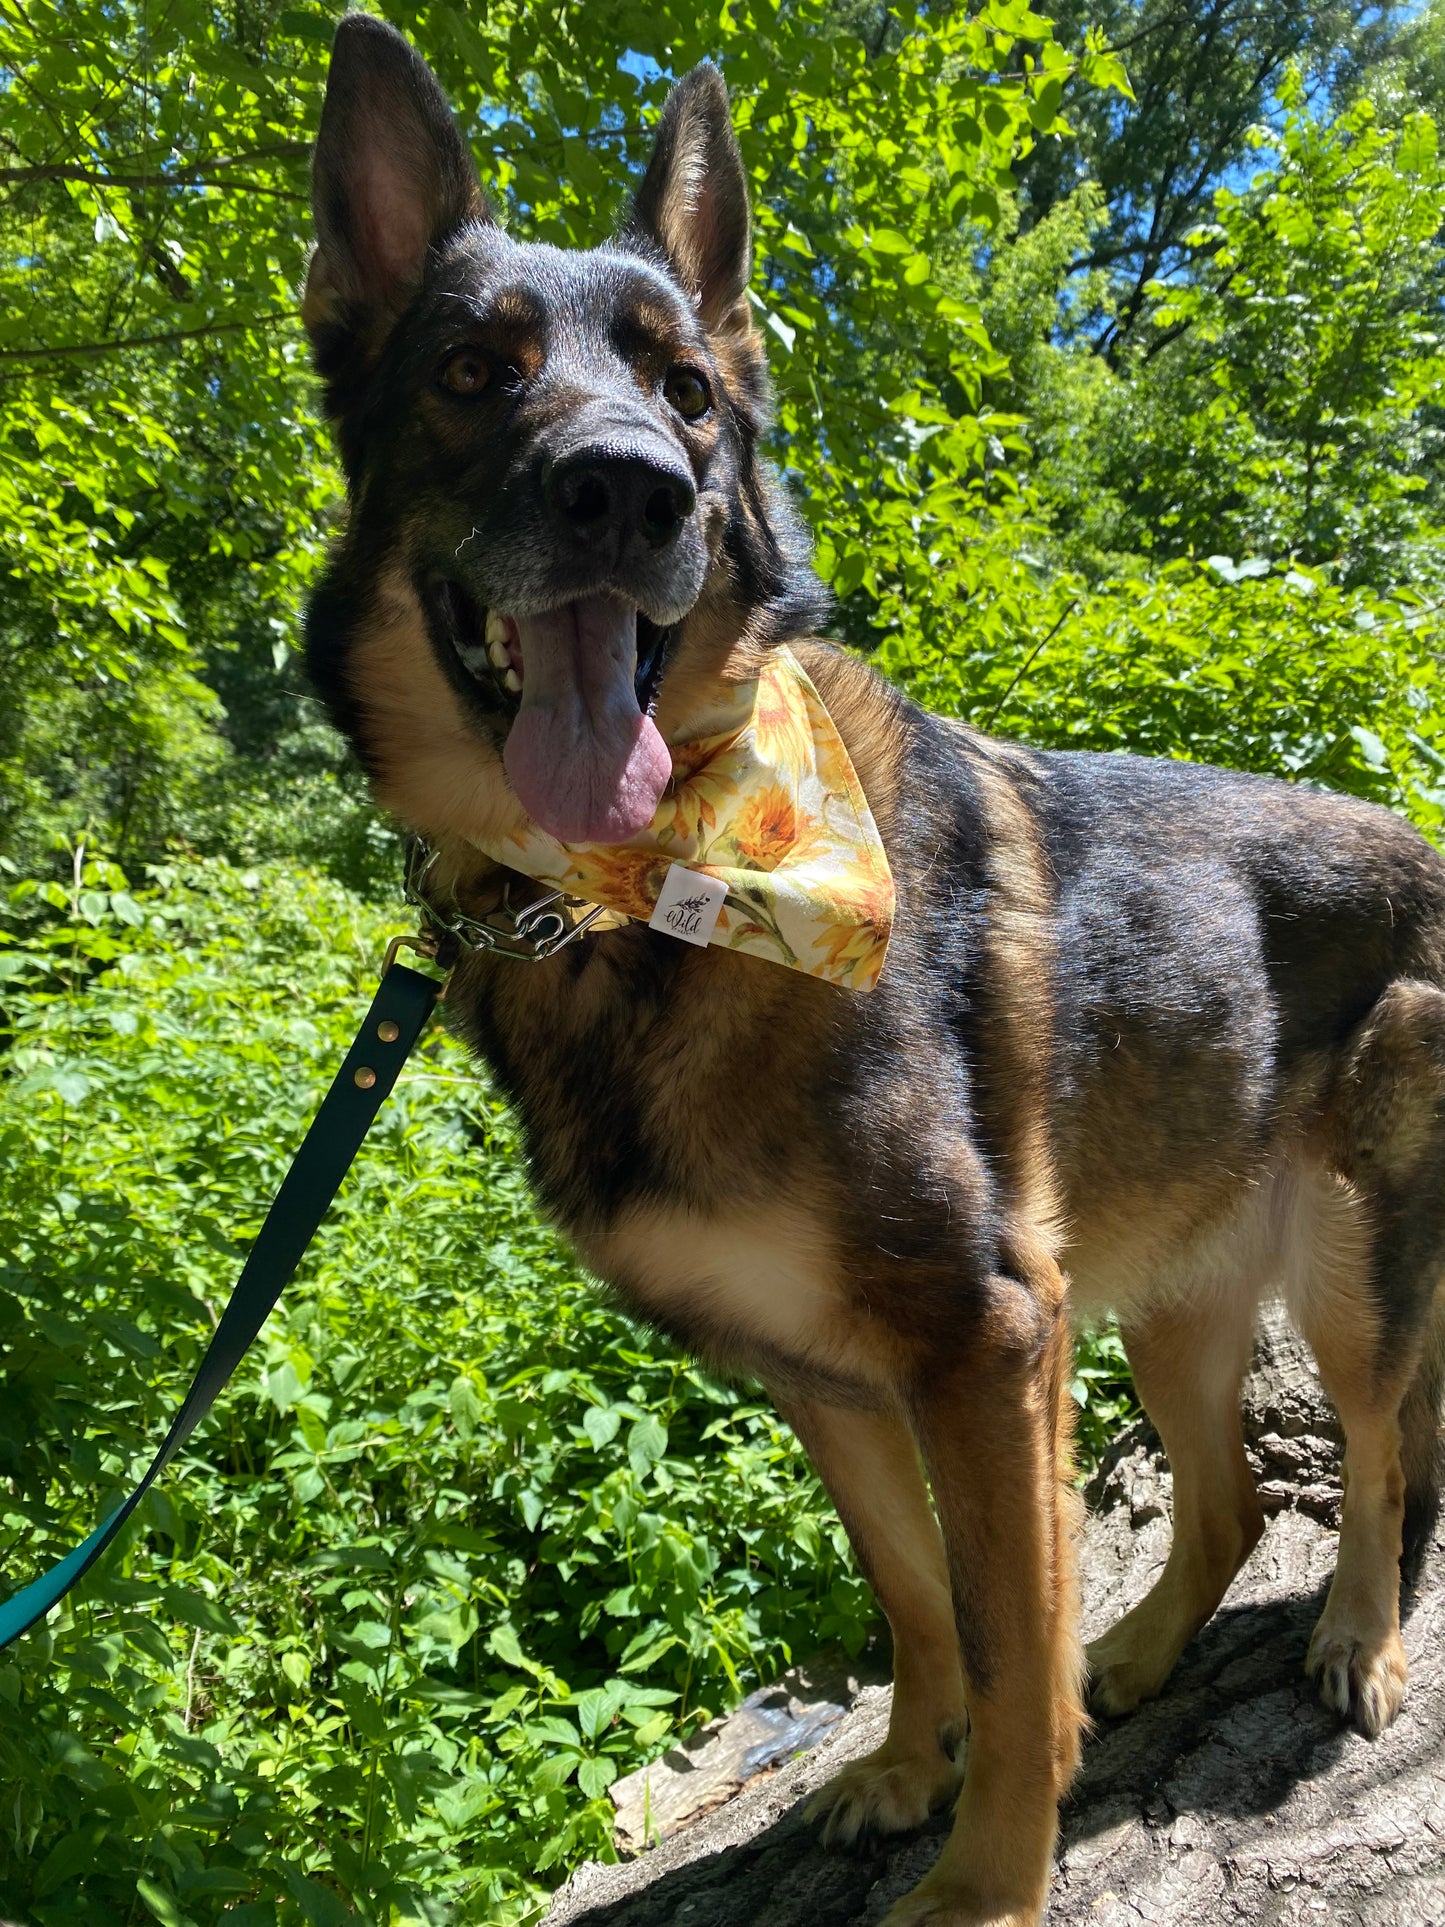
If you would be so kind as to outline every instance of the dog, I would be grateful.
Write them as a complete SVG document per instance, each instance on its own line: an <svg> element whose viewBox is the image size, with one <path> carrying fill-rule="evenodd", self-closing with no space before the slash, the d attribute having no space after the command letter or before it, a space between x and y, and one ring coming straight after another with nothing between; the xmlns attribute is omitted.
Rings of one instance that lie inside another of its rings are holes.
<svg viewBox="0 0 1445 1927"><path fill-rule="evenodd" d="M314 166L315 243L303 308L345 468L351 513L308 612L309 670L388 810L429 841L447 896L477 921L536 885L482 852L530 820L563 841L621 844L649 819L703 690L746 679L788 645L849 753L895 880L897 916L882 977L868 994L619 916L527 967L469 949L456 962L447 1008L516 1107L538 1201L619 1301L719 1369L761 1378L822 1476L892 1630L896 1682L885 1744L843 1770L814 1804L830 1842L910 1828L956 1796L954 1827L932 1871L888 1916L889 1927L1025 1927L1043 1916L1060 1799L1078 1764L1088 1677L1096 1710L1119 1715L1159 1690L1263 1531L1237 1411L1261 1294L1281 1289L1344 1425L1348 1476L1337 1571L1306 1660L1327 1703L1374 1736L1396 1715L1407 1681L1398 1615L1402 1545L1432 1514L1445 1343L1445 862L1383 809L1269 780L1174 762L1032 751L921 711L856 656L813 637L827 610L795 512L759 454L769 406L765 358L747 306L751 261L747 186L720 75L705 63L674 87L626 224L591 252L516 243L494 221L436 79L401 35L356 13L338 27ZM1084 1654L1079 1640L1070 1444L1072 1320L1115 1310L1138 1388L1174 1469L1173 1551L1152 1592Z"/></svg>

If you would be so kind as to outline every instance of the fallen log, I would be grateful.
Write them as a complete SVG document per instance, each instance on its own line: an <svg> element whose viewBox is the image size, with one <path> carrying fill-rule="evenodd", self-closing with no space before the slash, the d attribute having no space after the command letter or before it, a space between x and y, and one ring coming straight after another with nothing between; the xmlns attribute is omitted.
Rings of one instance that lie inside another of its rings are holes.
<svg viewBox="0 0 1445 1927"><path fill-rule="evenodd" d="M1124 1720L1099 1723L1063 1815L1048 1927L1088 1922L1090 1927L1317 1927L1445 1927L1445 1536L1439 1528L1404 1604L1411 1683L1400 1719L1374 1743L1343 1727L1317 1702L1302 1661L1333 1570L1340 1495L1338 1430L1303 1350L1274 1315L1266 1321L1245 1398L1246 1435L1270 1518L1266 1533L1216 1616L1188 1649L1163 1695ZM930 1866L947 1831L947 1818L855 1857L823 1851L801 1817L807 1798L848 1760L877 1746L887 1725L887 1687L857 1685L840 1717L798 1728L828 1733L813 1749L760 1774L724 1804L631 1861L582 1868L555 1899L545 1927L873 1927ZM1151 1430L1142 1422L1119 1440L1094 1481L1081 1562L1086 1632L1093 1637L1147 1590L1167 1554L1169 1479Z"/></svg>

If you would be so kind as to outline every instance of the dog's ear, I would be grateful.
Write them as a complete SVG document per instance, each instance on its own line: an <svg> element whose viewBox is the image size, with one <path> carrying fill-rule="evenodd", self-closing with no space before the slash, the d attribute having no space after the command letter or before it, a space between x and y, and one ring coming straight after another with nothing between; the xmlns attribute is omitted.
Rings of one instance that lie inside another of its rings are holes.
<svg viewBox="0 0 1445 1927"><path fill-rule="evenodd" d="M624 243L658 247L695 304L705 325L714 331L749 326L744 302L752 259L747 177L731 122L727 91L717 67L706 61L693 68L673 89L665 106L652 157L621 236Z"/></svg>
<svg viewBox="0 0 1445 1927"><path fill-rule="evenodd" d="M419 290L428 250L468 223L491 219L468 152L456 128L444 94L429 67L401 35L381 19L359 12L344 16L336 30L313 168L313 201L317 244L308 277L302 315L315 338L334 337L337 328L374 350Z"/></svg>

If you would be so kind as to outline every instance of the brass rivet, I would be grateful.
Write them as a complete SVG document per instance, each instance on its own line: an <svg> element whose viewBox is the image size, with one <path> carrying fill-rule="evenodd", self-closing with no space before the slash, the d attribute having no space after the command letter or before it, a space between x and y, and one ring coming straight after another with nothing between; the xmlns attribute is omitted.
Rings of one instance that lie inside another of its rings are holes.
<svg viewBox="0 0 1445 1927"><path fill-rule="evenodd" d="M361 1066L354 1072L354 1081L357 1087L364 1089L371 1089L377 1081L377 1074L375 1070L366 1066Z"/></svg>
<svg viewBox="0 0 1445 1927"><path fill-rule="evenodd" d="M379 1024L377 1034L381 1041L388 1043L396 1041L400 1033L399 1026L395 1021L387 1020Z"/></svg>

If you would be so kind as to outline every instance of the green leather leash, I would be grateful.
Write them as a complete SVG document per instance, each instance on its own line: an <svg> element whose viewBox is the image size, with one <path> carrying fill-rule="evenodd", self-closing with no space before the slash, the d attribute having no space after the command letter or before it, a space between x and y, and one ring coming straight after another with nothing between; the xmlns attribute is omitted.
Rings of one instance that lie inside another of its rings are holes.
<svg viewBox="0 0 1445 1927"><path fill-rule="evenodd" d="M139 1484L85 1541L32 1583L0 1604L0 1649L19 1637L53 1607L109 1546L151 1486L211 1408L295 1272L381 1106L392 1089L445 986L444 981L395 963L396 950L405 943L429 955L426 942L400 937L389 946L380 985L364 1021L273 1202L175 1420Z"/></svg>

